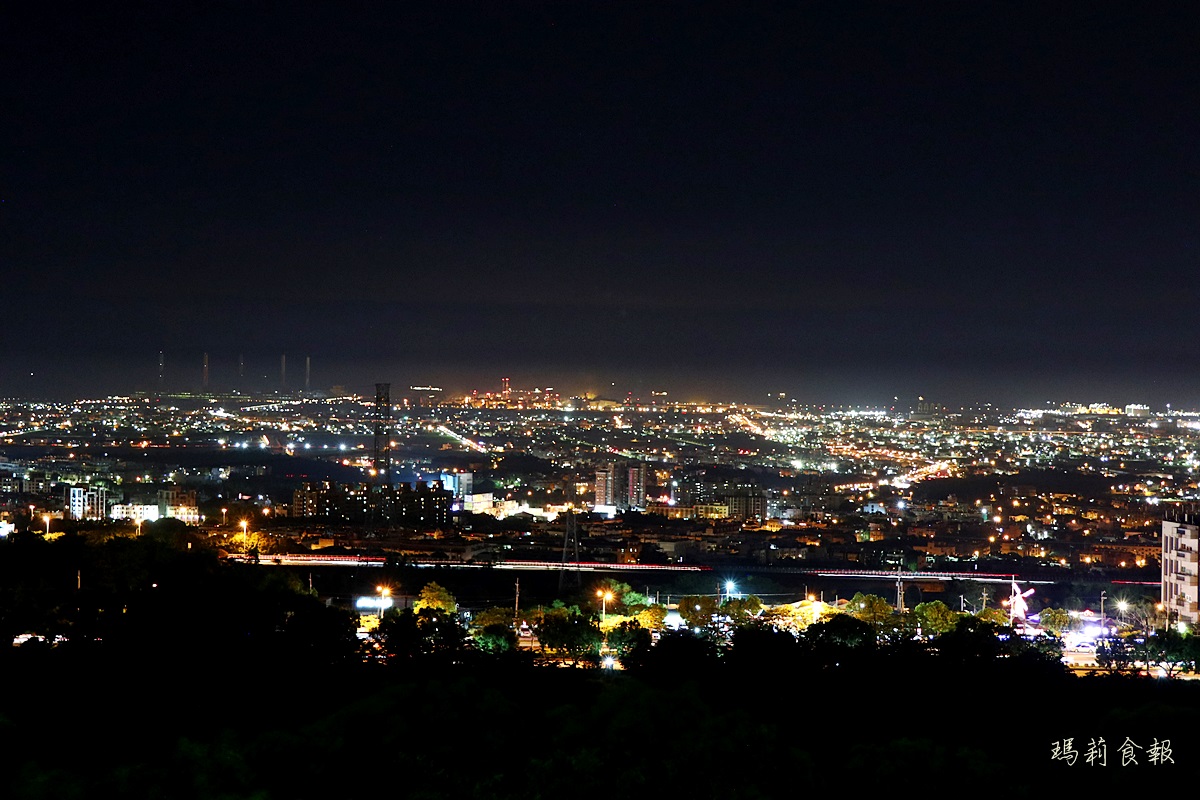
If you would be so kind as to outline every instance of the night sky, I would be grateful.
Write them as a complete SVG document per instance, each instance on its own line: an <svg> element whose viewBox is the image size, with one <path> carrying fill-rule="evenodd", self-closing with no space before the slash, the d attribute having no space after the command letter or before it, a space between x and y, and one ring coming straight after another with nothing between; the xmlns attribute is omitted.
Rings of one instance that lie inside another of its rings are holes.
<svg viewBox="0 0 1200 800"><path fill-rule="evenodd" d="M313 357L313 388L432 383L455 389L495 389L502 374L522 386L759 401L776 391L810 402L891 403L892 397L1025 404L1066 401L1200 405L1200 269L1200 4L1180 3L323 3L157 3L29 4L0 28L0 248L4 293L0 396L90 395L155 389L159 349L166 354L168 390L199 389L202 352L210 353L211 389L234 387L239 353L248 365L243 388L278 388L280 353L287 353L290 388L302 386L304 356Z"/></svg>

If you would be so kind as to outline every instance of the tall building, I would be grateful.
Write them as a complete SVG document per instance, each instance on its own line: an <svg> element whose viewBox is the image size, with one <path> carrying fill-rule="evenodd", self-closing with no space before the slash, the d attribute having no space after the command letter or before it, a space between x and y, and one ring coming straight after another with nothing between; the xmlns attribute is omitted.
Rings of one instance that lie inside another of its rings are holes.
<svg viewBox="0 0 1200 800"><path fill-rule="evenodd" d="M1189 511L1172 513L1162 522L1161 599L1170 621L1181 621L1193 627L1200 623L1200 515Z"/></svg>
<svg viewBox="0 0 1200 800"><path fill-rule="evenodd" d="M767 498L761 490L751 489L742 489L719 495L718 502L727 507L729 518L742 520L755 519L762 520L767 518Z"/></svg>
<svg viewBox="0 0 1200 800"><path fill-rule="evenodd" d="M406 485L372 487L366 484L335 485L330 482L304 484L293 493L292 515L298 517L325 517L333 521L361 522L368 519L371 509L370 498L377 497L377 510L382 519L408 524L423 530L449 526L452 521L452 493L442 487L439 481Z"/></svg>
<svg viewBox="0 0 1200 800"><path fill-rule="evenodd" d="M604 506L614 506L614 494L615 474L612 465L607 465L595 472L595 505Z"/></svg>
<svg viewBox="0 0 1200 800"><path fill-rule="evenodd" d="M627 473L627 503L630 508L646 508L647 466L645 462L640 462L629 467Z"/></svg>
<svg viewBox="0 0 1200 800"><path fill-rule="evenodd" d="M632 508L644 508L646 504L646 490L649 478L648 467L644 462L631 462L627 461L602 464L595 471L595 505L611 506L626 510Z"/></svg>
<svg viewBox="0 0 1200 800"><path fill-rule="evenodd" d="M96 519L104 519L107 506L107 489L99 487L92 488L75 486L68 489L68 507L71 518L75 520Z"/></svg>

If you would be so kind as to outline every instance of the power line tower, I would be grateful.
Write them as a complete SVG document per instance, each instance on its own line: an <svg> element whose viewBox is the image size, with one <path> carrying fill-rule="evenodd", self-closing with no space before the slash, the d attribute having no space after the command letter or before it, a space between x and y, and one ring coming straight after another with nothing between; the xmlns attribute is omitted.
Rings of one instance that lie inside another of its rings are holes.
<svg viewBox="0 0 1200 800"><path fill-rule="evenodd" d="M390 434L391 420L390 383L376 383L375 405L373 413L374 427L373 458L370 485L370 498L369 503L372 524L379 506L386 504L391 487L390 470Z"/></svg>
<svg viewBox="0 0 1200 800"><path fill-rule="evenodd" d="M390 431L392 416L390 398L390 383L376 383L374 417L375 423L374 432L373 464L375 481L386 485L390 483Z"/></svg>
<svg viewBox="0 0 1200 800"><path fill-rule="evenodd" d="M570 555L571 569L570 569L572 588L578 589L582 585L578 567L579 557L579 549L578 528L572 509L567 509L559 581L559 594L561 595L567 582L568 564Z"/></svg>

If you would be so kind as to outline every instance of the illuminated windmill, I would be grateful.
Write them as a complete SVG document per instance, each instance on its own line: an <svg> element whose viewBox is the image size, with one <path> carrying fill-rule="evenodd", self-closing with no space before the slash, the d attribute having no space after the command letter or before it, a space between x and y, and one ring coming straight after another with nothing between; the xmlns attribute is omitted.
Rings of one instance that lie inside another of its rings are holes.
<svg viewBox="0 0 1200 800"><path fill-rule="evenodd" d="M1025 620L1028 609L1027 603L1025 599L1034 593L1034 589L1032 588L1022 593L1014 579L1012 583L1011 595L1008 603L1010 612L1010 625L1011 627L1016 619Z"/></svg>

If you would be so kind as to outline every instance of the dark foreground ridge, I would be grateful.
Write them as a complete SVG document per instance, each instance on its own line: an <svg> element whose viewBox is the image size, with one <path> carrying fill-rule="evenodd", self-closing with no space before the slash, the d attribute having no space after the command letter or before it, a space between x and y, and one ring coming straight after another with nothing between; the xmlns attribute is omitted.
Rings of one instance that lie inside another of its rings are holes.
<svg viewBox="0 0 1200 800"><path fill-rule="evenodd" d="M967 791L974 796L1036 796L1047 790L1119 788L1149 790L1175 782L1200 743L1193 724L1200 709L1200 684L1132 679L1029 678L1021 670L992 667L954 673L913 670L885 661L822 674L783 673L764 663L737 669L701 663L640 672L534 667L517 661L455 666L429 663L401 668L357 666L304 674L262 661L239 664L208 658L201 667L173 657L127 663L27 657L8 663L0 742L7 761L0 794L10 798L93 797L153 798L444 797L525 798L644 796L736 798L789 797L808 792L883 791L909 785L938 797ZM1174 762L1152 765L1144 748L1169 740ZM1108 764L1086 764L1088 742L1104 738ZM1118 749L1127 738L1141 747L1138 763L1124 766ZM1053 758L1056 748L1078 754L1074 764Z"/></svg>

